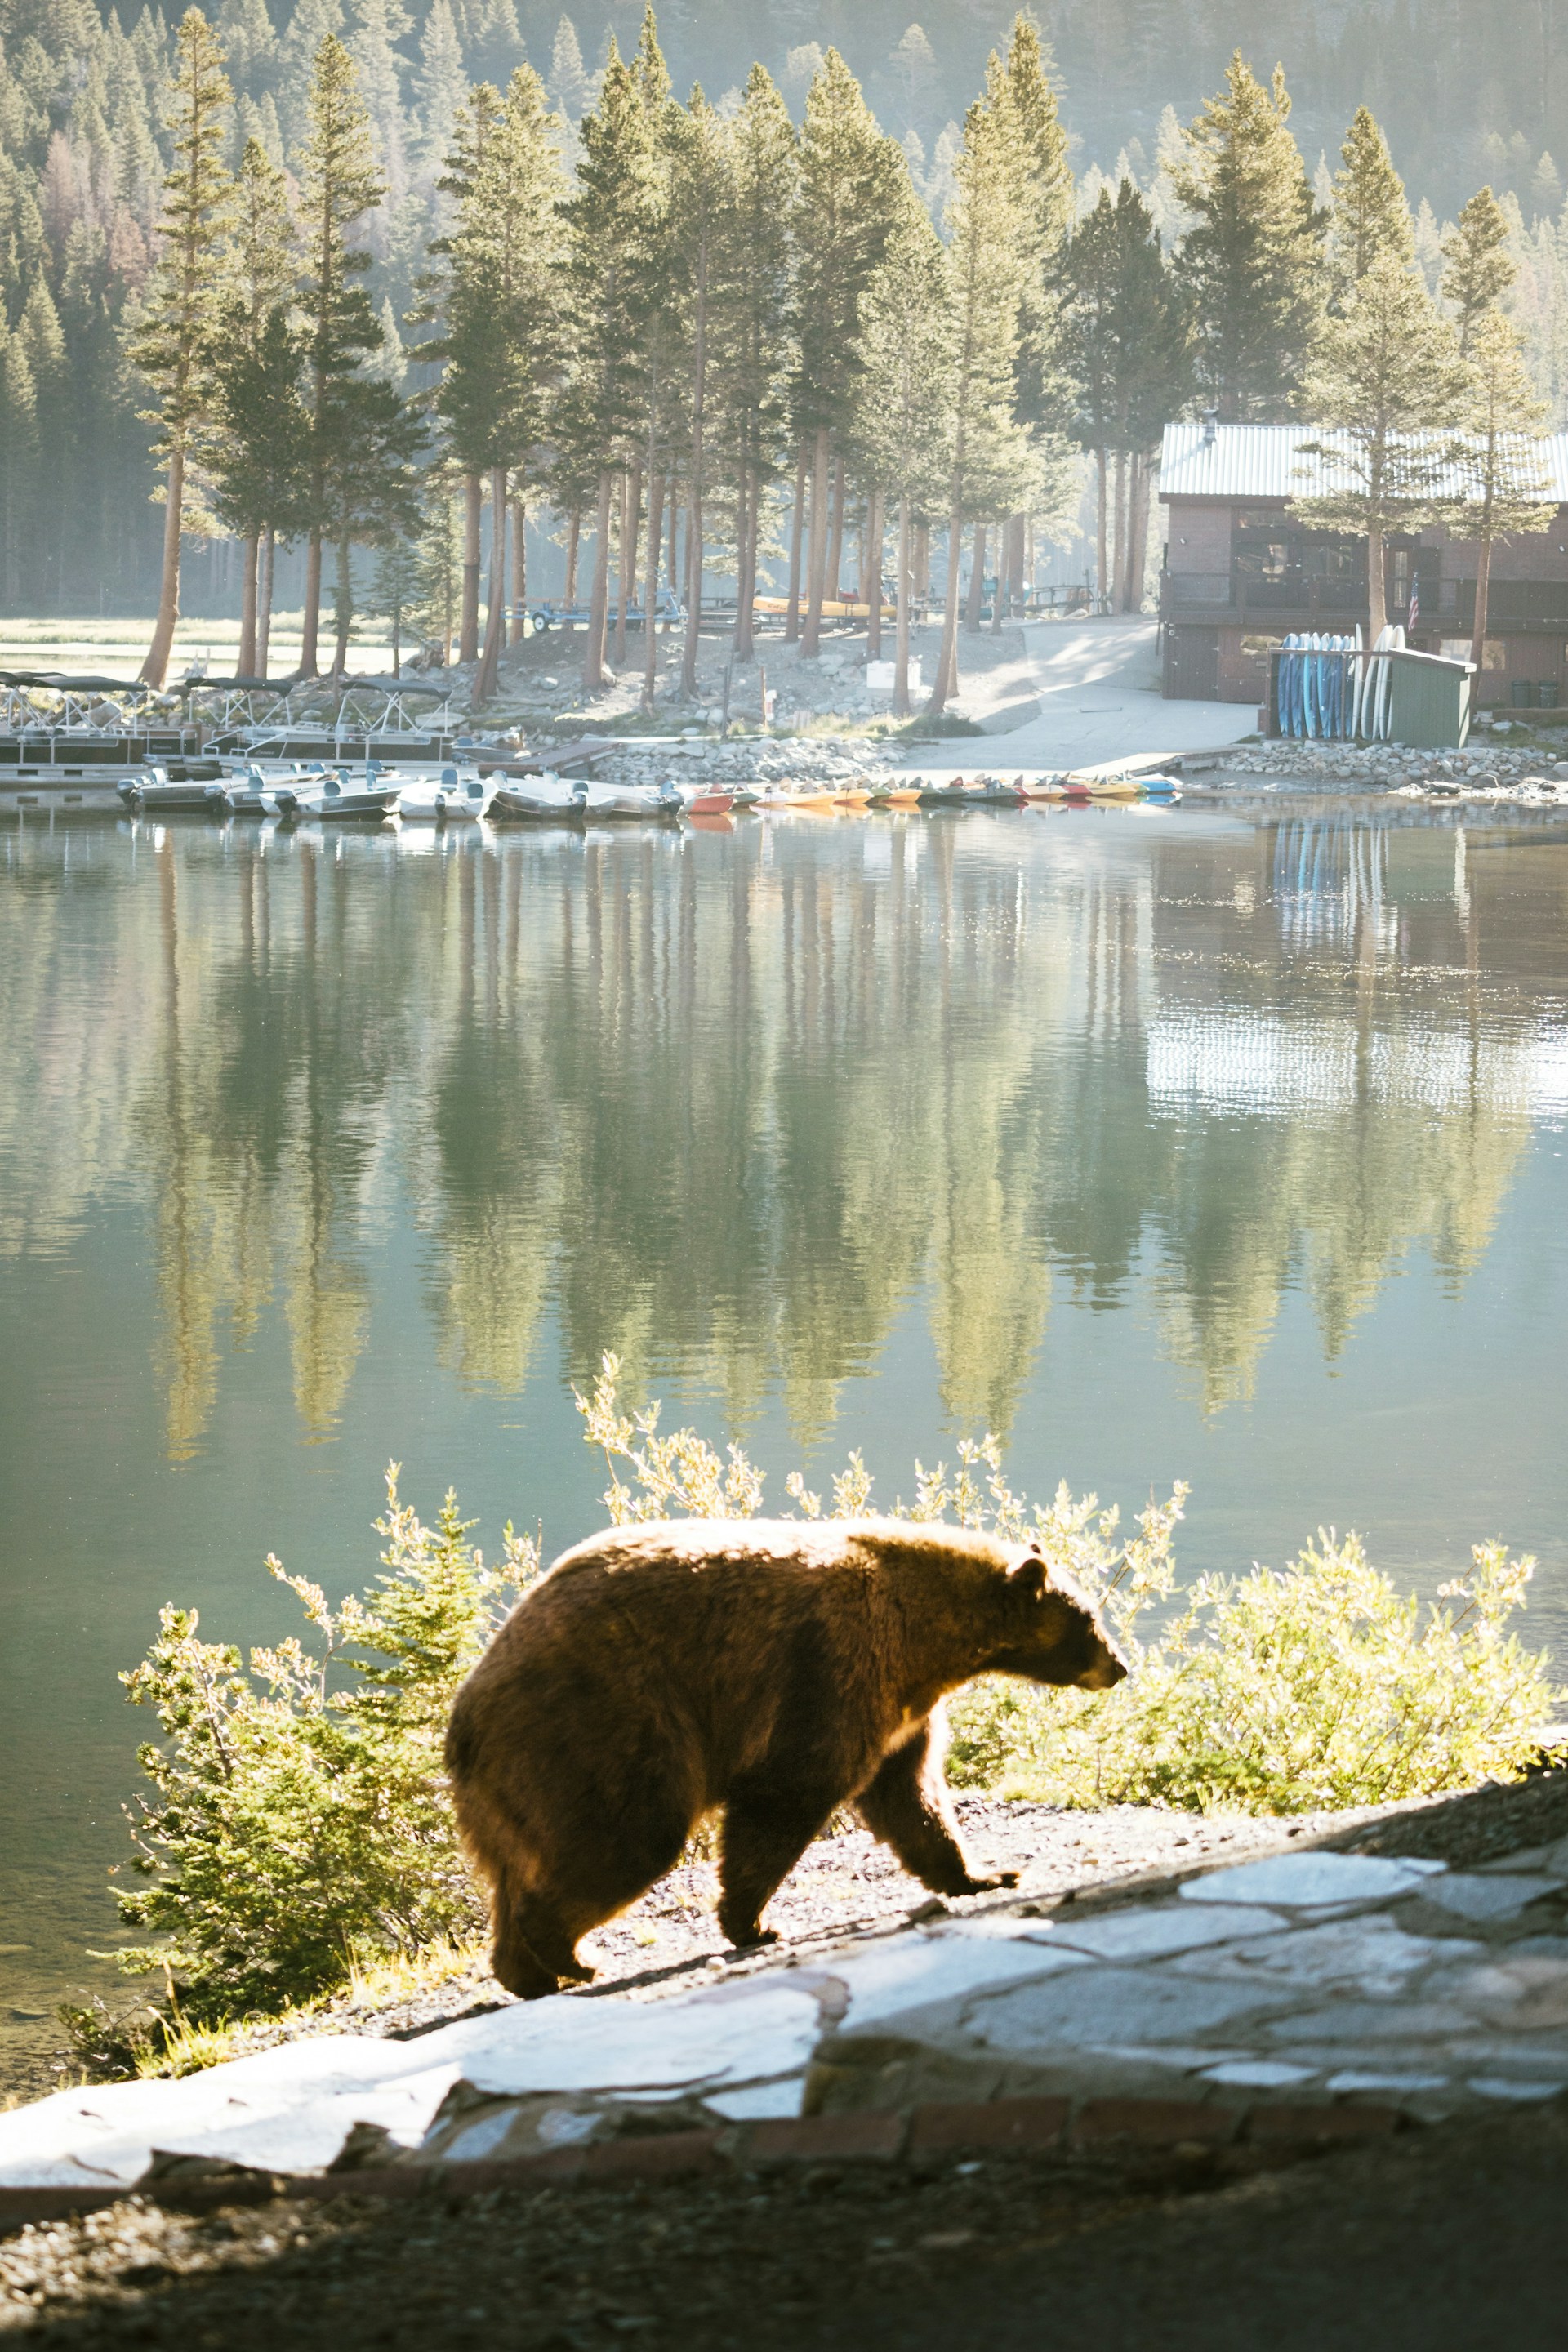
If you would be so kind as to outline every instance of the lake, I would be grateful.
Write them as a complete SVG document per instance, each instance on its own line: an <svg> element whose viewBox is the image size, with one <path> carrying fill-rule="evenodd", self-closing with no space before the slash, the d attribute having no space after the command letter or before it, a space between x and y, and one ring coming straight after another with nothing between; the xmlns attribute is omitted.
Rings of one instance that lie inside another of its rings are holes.
<svg viewBox="0 0 1568 2352"><path fill-rule="evenodd" d="M1357 1528L1399 1584L1429 1592L1491 1533L1541 1556L1526 1635L1568 1647L1563 1118L1568 1107L1568 837L1552 825L1458 824L1286 800L1267 819L1143 809L741 821L731 832L353 834L26 819L0 835L0 1404L4 1416L0 2057L38 2045L53 2001L112 1981L106 1868L129 1852L121 1811L147 1729L115 1680L147 1647L163 1600L198 1605L208 1638L273 1639L296 1622L265 1554L342 1593L372 1574L384 1465L427 1515L450 1483L491 1544L509 1516L558 1550L601 1523L605 1465L584 1445L571 1392L615 1349L626 1397L748 1446L781 1508L791 1467L820 1486L858 1446L889 1504L963 1434L999 1433L1015 1486L1090 1489L1130 1510L1181 1476L1194 1487L1178 1549L1184 1572L1285 1563L1321 1523Z"/></svg>

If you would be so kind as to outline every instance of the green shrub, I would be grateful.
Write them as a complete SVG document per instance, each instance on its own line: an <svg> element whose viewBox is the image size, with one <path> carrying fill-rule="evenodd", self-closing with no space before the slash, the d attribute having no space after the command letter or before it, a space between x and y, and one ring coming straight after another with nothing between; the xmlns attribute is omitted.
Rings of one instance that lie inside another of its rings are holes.
<svg viewBox="0 0 1568 2352"><path fill-rule="evenodd" d="M319 1588L267 1564L299 1597L318 1640L251 1652L201 1641L195 1612L166 1608L148 1658L124 1679L132 1700L155 1709L163 1738L138 1751L153 1793L130 1809L140 1883L118 1895L124 1917L155 1938L120 1957L131 1971L164 1970L188 2026L308 2000L363 1965L476 1933L481 1910L462 1864L441 1769L442 1733L453 1693L502 1612L539 1571L538 1545L506 1529L501 1565L487 1568L449 1493L433 1529L399 1501L394 1465L381 1532L384 1574L334 1614ZM1532 1570L1497 1543L1477 1547L1474 1568L1426 1618L1368 1564L1357 1538L1322 1538L1283 1573L1202 1580L1177 1602L1172 1543L1186 1489L1141 1512L1130 1541L1093 1496L1032 1507L1005 1484L994 1439L959 1446L957 1468L915 1466L914 1499L892 1514L1033 1538L1100 1602L1134 1669L1111 1695L1050 1692L1005 1676L978 1681L953 1703L952 1780L1080 1806L1121 1801L1282 1812L1433 1793L1519 1772L1554 1703L1545 1661L1506 1631ZM608 1356L591 1398L577 1397L587 1442L605 1454L611 1520L754 1515L763 1506L763 1477L736 1445L721 1456L689 1428L660 1436L658 1409L626 1416L616 1407L617 1360ZM832 1484L830 1517L872 1508L872 1480L857 1453ZM824 1505L797 1472L785 1481L795 1513L816 1519Z"/></svg>
<svg viewBox="0 0 1568 2352"><path fill-rule="evenodd" d="M411 1950L478 1928L483 1916L459 1855L440 1762L445 1724L454 1691L507 1607L538 1570L537 1545L506 1529L501 1566L487 1568L449 1493L433 1528L398 1500L395 1465L388 1471L382 1576L334 1614L320 1588L268 1559L270 1572L297 1594L319 1639L318 1654L296 1638L252 1652L247 1668L235 1646L201 1641L196 1612L165 1607L149 1655L123 1679L132 1701L155 1710L163 1738L138 1750L153 1793L128 1807L140 1884L117 1892L123 1918L161 1938L119 1956L132 1973L163 1969L197 2017L283 2006L343 1979L357 1957Z"/></svg>

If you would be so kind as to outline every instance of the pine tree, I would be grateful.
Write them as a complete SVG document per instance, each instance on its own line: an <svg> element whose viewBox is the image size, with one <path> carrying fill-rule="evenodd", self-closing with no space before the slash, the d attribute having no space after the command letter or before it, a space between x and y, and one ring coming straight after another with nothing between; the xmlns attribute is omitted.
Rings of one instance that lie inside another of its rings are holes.
<svg viewBox="0 0 1568 2352"><path fill-rule="evenodd" d="M880 132L843 57L829 48L807 92L800 150L800 176L795 224L796 252L795 317L797 361L792 404L795 434L809 457L811 488L806 618L800 646L805 656L817 654L829 562L828 487L831 458L842 458L842 445L852 420L858 377L859 301L882 254L908 174L901 151Z"/></svg>
<svg viewBox="0 0 1568 2352"><path fill-rule="evenodd" d="M593 101L594 93L592 78L584 67L578 34L572 19L564 14L559 18L553 37L549 87L554 106L568 121L576 122Z"/></svg>
<svg viewBox="0 0 1568 2352"><path fill-rule="evenodd" d="M139 676L154 688L163 684L178 615L181 533L188 516L188 468L199 462L216 397L211 353L226 291L217 259L229 219L230 180L220 161L230 90L215 36L199 9L188 10L179 28L170 119L174 161L165 183L155 270L130 355L156 394L157 405L147 416L158 428L154 447L163 475L164 530L159 605L153 641Z"/></svg>
<svg viewBox="0 0 1568 2352"><path fill-rule="evenodd" d="M371 264L369 253L350 241L362 218L379 200L384 185L374 165L366 111L359 99L353 59L336 35L329 35L318 49L309 100L310 132L300 160L300 230L309 272L300 291L309 425L307 505L309 534L300 675L317 675L324 532L343 525L347 504L333 490L351 467L358 478L363 453L355 445L367 422L359 372L362 362L380 347L380 329L361 278Z"/></svg>
<svg viewBox="0 0 1568 2352"><path fill-rule="evenodd" d="M536 465L545 439L550 396L560 367L560 208L565 188L553 138L559 120L548 111L542 85L531 67L515 71L504 100L483 105L489 131L464 194L447 247L449 273L445 333L439 343L422 347L446 358L446 370L435 404L452 457L466 473L489 477L492 517L492 578L489 618L476 694L480 699L493 690L500 650L509 474Z"/></svg>
<svg viewBox="0 0 1568 2352"><path fill-rule="evenodd" d="M1012 127L999 62L992 57L986 95L973 103L965 118L963 148L955 166L959 194L951 212L950 268L955 326L952 442L948 492L948 574L942 643L929 710L940 718L957 684L957 626L961 541L966 521L978 525L973 572L984 572L983 522L1026 506L1035 486L1029 436L1016 415L1016 381L1028 255Z"/></svg>
<svg viewBox="0 0 1568 2352"><path fill-rule="evenodd" d="M866 290L862 305L855 443L858 467L873 490L897 509L895 715L904 719L910 712L910 643L913 530L917 519L940 513L949 485L952 444L956 335L944 250L932 225L911 195ZM868 592L880 610L880 565L873 562Z"/></svg>
<svg viewBox="0 0 1568 2352"><path fill-rule="evenodd" d="M270 163L259 142L252 139L244 151L234 191L235 228L229 265L233 288L217 338L218 436L213 460L215 511L242 541L240 673L258 676L258 622L260 549L264 533L289 533L299 519L303 490L305 418L300 397L300 351L288 316L300 257L283 173Z"/></svg>
<svg viewBox="0 0 1568 2352"><path fill-rule="evenodd" d="M734 150L729 127L711 108L699 85L676 127L673 142L671 249L677 257L687 299L689 341L689 384L688 410L686 578L687 620L680 688L687 698L696 694L703 563L705 500L709 488L709 399L714 331L721 318L724 240L734 200Z"/></svg>
<svg viewBox="0 0 1568 2352"><path fill-rule="evenodd" d="M455 121L468 94L461 47L449 0L433 0L421 37L421 61L415 81L418 131L417 150L421 169L434 179L442 167Z"/></svg>
<svg viewBox="0 0 1568 2352"><path fill-rule="evenodd" d="M385 185L385 194L396 200L407 184L407 163L405 151L405 117L401 85L406 64L394 46L411 28L412 19L400 0L352 0L353 17L348 41L355 66L358 90L374 131L375 159Z"/></svg>
<svg viewBox="0 0 1568 2352"><path fill-rule="evenodd" d="M342 0L297 0L279 42L276 98L289 152L292 153L303 144L310 131L311 86L321 45L330 37L342 35L346 20Z"/></svg>
<svg viewBox="0 0 1568 2352"><path fill-rule="evenodd" d="M736 516L737 611L734 648L742 662L753 657L753 614L764 502L782 473L790 355L791 236L798 170L797 135L781 94L763 66L753 65L731 130L731 188L721 233L718 282L715 289L714 463Z"/></svg>
<svg viewBox="0 0 1568 2352"><path fill-rule="evenodd" d="M426 640L440 643L444 662L451 663L453 639L459 617L461 588L461 544L458 487L451 469L437 464L427 470L423 487L422 517L416 541L418 617Z"/></svg>
<svg viewBox="0 0 1568 2352"><path fill-rule="evenodd" d="M1452 328L1436 308L1415 271L1391 257L1378 257L1363 274L1341 316L1328 319L1301 398L1313 421L1335 435L1332 442L1304 442L1301 454L1320 456L1345 478L1342 490L1294 501L1294 510L1313 527L1355 532L1367 540L1370 633L1374 644L1387 622L1384 545L1390 530L1417 530L1440 515L1442 478L1453 449L1449 428L1462 416L1468 384Z"/></svg>
<svg viewBox="0 0 1568 2352"><path fill-rule="evenodd" d="M1017 410L1022 420L1039 429L1057 420L1064 401L1058 356L1060 268L1072 226L1074 193L1068 147L1037 29L1031 20L1020 15L1015 21L1005 64L1005 91L1020 175L1019 207L1026 246L1020 321Z"/></svg>
<svg viewBox="0 0 1568 2352"><path fill-rule="evenodd" d="M1328 228L1328 257L1335 299L1342 307L1375 257L1385 254L1406 265L1415 260L1414 228L1403 183L1394 167L1382 130L1364 104L1356 110L1341 151L1342 166L1333 182Z"/></svg>
<svg viewBox="0 0 1568 2352"><path fill-rule="evenodd" d="M567 229L566 278L573 324L572 367L560 417L561 452L568 468L597 473L596 544L583 685L591 693L603 688L612 501L618 468L631 461L643 421L642 334L650 296L649 260L658 206L654 138L638 87L613 38L598 99L578 126L582 150L575 190L565 208Z"/></svg>
<svg viewBox="0 0 1568 2352"><path fill-rule="evenodd" d="M1280 68L1266 90L1237 51L1227 70L1226 88L1184 132L1187 163L1172 173L1173 194L1194 215L1180 254L1180 270L1195 320L1200 376L1223 417L1231 421L1268 420L1287 414L1312 347L1321 303L1321 224L1299 149L1288 128L1290 104Z"/></svg>
<svg viewBox="0 0 1568 2352"><path fill-rule="evenodd" d="M4 306L0 304L0 596L8 611L21 607L24 555L28 549L37 488L37 391L21 332L5 327Z"/></svg>
<svg viewBox="0 0 1568 2352"><path fill-rule="evenodd" d="M1512 287L1518 272L1509 251L1509 222L1490 186L1485 186L1466 203L1453 231L1444 238L1442 248L1446 263L1440 291L1453 312L1460 352L1468 352L1476 323L1489 309L1500 304Z"/></svg>
<svg viewBox="0 0 1568 2352"><path fill-rule="evenodd" d="M1467 393L1459 467L1464 484L1464 501L1447 520L1451 529L1478 542L1478 564L1471 658L1479 678L1482 673L1493 544L1500 535L1554 528L1557 507L1541 461L1539 439L1547 423L1547 410L1536 394L1524 362L1517 332L1495 305L1484 309L1470 321Z"/></svg>
<svg viewBox="0 0 1568 2352"><path fill-rule="evenodd" d="M1114 203L1105 188L1071 238L1064 268L1068 291L1063 345L1076 395L1075 435L1096 461L1100 593L1118 609L1137 609L1143 584L1135 538L1141 502L1141 469L1156 445L1165 419L1180 411L1191 393L1190 343L1186 314L1164 257L1150 208L1129 180L1122 180ZM1108 460L1112 452L1118 458L1118 523L1111 532Z"/></svg>

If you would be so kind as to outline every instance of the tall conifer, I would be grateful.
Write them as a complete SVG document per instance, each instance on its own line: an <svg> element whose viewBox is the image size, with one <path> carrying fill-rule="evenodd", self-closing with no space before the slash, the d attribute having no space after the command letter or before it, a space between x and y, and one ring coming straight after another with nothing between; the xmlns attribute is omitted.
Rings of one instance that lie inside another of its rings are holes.
<svg viewBox="0 0 1568 2352"><path fill-rule="evenodd" d="M1447 520L1478 543L1477 582L1470 656L1479 679L1483 670L1492 551L1500 535L1555 528L1556 509L1540 456L1540 437L1547 423L1547 410L1536 394L1523 362L1518 333L1496 306L1488 306L1470 320L1463 436L1458 461L1464 484L1463 502Z"/></svg>
<svg viewBox="0 0 1568 2352"><path fill-rule="evenodd" d="M867 289L862 304L856 438L857 466L874 492L886 499L894 513L897 551L895 565L896 633L894 712L902 719L910 711L910 646L913 530L917 520L942 512L950 483L957 351L951 285L941 239L911 193ZM870 566L869 594L880 604L879 563Z"/></svg>
<svg viewBox="0 0 1568 2352"><path fill-rule="evenodd" d="M605 77L595 102L579 124L581 153L575 191L565 208L568 231L566 277L572 309L573 347L570 380L560 418L566 462L596 472L596 541L584 684L591 693L603 687L612 505L617 469L630 459L643 418L642 335L649 293L649 250L657 215L656 150L641 93L612 36Z"/></svg>
<svg viewBox="0 0 1568 2352"><path fill-rule="evenodd" d="M289 528L297 517L301 491L304 415L299 398L300 351L288 315L300 258L283 173L270 163L258 140L247 141L234 186L235 226L230 261L232 289L217 339L216 361L220 429L214 458L215 509L242 542L240 673L258 675L258 562L262 534Z"/></svg>
<svg viewBox="0 0 1568 2352"><path fill-rule="evenodd" d="M790 353L791 235L798 167L796 133L782 96L763 65L753 65L731 127L732 184L729 208L723 226L715 340L716 460L735 516L737 577L736 656L745 662L753 656L753 613L764 502L782 473Z"/></svg>
<svg viewBox="0 0 1568 2352"><path fill-rule="evenodd" d="M361 280L370 266L370 253L352 241L364 215L379 200L384 187L372 152L367 113L359 98L353 61L338 37L330 34L318 49L309 97L309 134L300 159L300 222L307 270L300 295L308 384L309 450L307 493L309 532L300 675L312 677L318 669L323 538L334 523L334 479L361 460L354 439L363 422L357 380L363 360L381 347L381 329Z"/></svg>
<svg viewBox="0 0 1568 2352"><path fill-rule="evenodd" d="M476 694L482 698L493 690L501 646L509 475L536 460L545 437L548 402L557 372L560 332L560 206L565 187L552 133L559 128L537 75L526 65L513 74L504 100L485 107L490 126L448 242L449 278L444 338L423 351L446 358L446 370L435 403L453 457L464 471L489 478L492 520L491 595Z"/></svg>
<svg viewBox="0 0 1568 2352"><path fill-rule="evenodd" d="M1461 353L1468 352L1475 326L1488 310L1500 303L1514 283L1518 272L1509 250L1509 220L1491 188L1486 185L1466 203L1453 229L1441 244L1446 264L1440 290L1452 310Z"/></svg>
<svg viewBox="0 0 1568 2352"><path fill-rule="evenodd" d="M1237 51L1229 63L1225 91L1211 100L1184 134L1186 163L1171 173L1173 195L1194 216L1181 247L1180 268L1195 319L1200 377L1222 416L1229 421L1267 420L1287 415L1311 351L1320 314L1322 278L1321 221L1299 148L1289 129L1290 103L1280 67L1266 89Z"/></svg>
<svg viewBox="0 0 1568 2352"><path fill-rule="evenodd" d="M1414 228L1403 183L1394 167L1383 132L1365 105L1358 108L1341 150L1342 168L1334 179L1328 226L1328 256L1335 299L1342 304L1374 258L1383 254L1408 265L1415 260Z"/></svg>
<svg viewBox="0 0 1568 2352"><path fill-rule="evenodd" d="M228 221L230 182L220 160L231 93L215 35L200 10L191 8L180 23L169 121L174 164L165 182L154 271L130 355L154 390L158 403L147 419L158 427L154 448L163 477L164 531L158 613L152 643L140 674L143 682L160 688L164 681L178 615L181 535L187 518L188 470L198 458L214 405L213 343L226 290L217 263Z"/></svg>
<svg viewBox="0 0 1568 2352"><path fill-rule="evenodd" d="M1336 434L1334 441L1302 443L1302 453L1321 456L1344 475L1343 488L1295 501L1295 511L1314 527L1357 533L1367 541L1370 633L1373 644L1387 622L1384 546L1391 530L1418 530L1440 513L1443 476L1453 454L1446 431L1462 416L1468 384L1452 328L1437 310L1415 272L1391 257L1379 257L1364 271L1342 316L1329 319L1301 397L1311 420Z"/></svg>
<svg viewBox="0 0 1568 2352"><path fill-rule="evenodd" d="M1012 126L999 63L992 57L986 95L972 103L965 119L963 146L954 166L958 193L950 213L952 236L949 256L955 329L952 447L948 490L948 572L942 635L929 711L939 718L957 684L956 655L960 555L964 525L1011 513L1026 503L1033 487L1029 436L1016 414L1017 368L1028 246L1023 225Z"/></svg>
<svg viewBox="0 0 1568 2352"><path fill-rule="evenodd" d="M800 148L800 175L795 223L796 253L795 314L797 357L793 404L795 432L807 454L811 488L806 618L801 642L803 655L816 654L827 580L829 473L853 417L858 368L859 304L881 256L908 169L901 151L880 131L849 68L836 48L828 50L808 89Z"/></svg>

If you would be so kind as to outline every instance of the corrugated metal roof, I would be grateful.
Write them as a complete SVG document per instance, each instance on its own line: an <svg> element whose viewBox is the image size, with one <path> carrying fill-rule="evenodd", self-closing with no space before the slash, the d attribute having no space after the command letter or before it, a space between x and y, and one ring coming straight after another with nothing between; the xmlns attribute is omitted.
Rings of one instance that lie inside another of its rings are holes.
<svg viewBox="0 0 1568 2352"><path fill-rule="evenodd" d="M1351 485L1351 477L1330 458L1302 455L1302 443L1312 441L1348 446L1348 436L1303 423L1298 425L1215 425L1209 441L1202 420L1167 424L1163 435L1159 498L1286 499L1331 494ZM1568 502L1568 433L1543 436L1539 445L1539 464L1554 502Z"/></svg>

